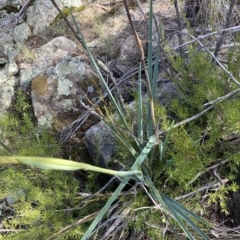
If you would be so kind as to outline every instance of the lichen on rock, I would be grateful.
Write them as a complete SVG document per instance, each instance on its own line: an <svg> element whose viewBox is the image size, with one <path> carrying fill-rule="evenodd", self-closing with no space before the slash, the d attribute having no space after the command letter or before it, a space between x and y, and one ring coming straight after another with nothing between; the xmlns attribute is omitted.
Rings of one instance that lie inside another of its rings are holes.
<svg viewBox="0 0 240 240"><path fill-rule="evenodd" d="M81 59L81 57L77 56L79 57L74 57L69 60L67 59L65 59L59 62L56 66L56 74L64 78L69 76L76 75L80 76L81 77L85 72L85 66Z"/></svg>
<svg viewBox="0 0 240 240"><path fill-rule="evenodd" d="M40 129L44 127L47 128L51 129L52 127L53 120L53 116L49 113L45 113L47 114L43 115L39 118L38 119L38 126Z"/></svg>
<svg viewBox="0 0 240 240"><path fill-rule="evenodd" d="M70 80L66 79L62 79L60 80L59 78L58 83L58 95L65 95L67 96L71 94L71 92L69 88L70 88L74 85L73 84Z"/></svg>
<svg viewBox="0 0 240 240"><path fill-rule="evenodd" d="M47 81L48 77L47 75L42 75L44 76L39 76L35 77L32 81L31 86L32 91L36 91L38 95L44 95L44 93L45 93L47 89L48 83Z"/></svg>

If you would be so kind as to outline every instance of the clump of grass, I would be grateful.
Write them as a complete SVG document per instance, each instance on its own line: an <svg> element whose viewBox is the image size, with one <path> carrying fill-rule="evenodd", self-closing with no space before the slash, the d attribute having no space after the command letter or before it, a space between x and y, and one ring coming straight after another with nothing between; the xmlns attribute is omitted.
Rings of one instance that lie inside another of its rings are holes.
<svg viewBox="0 0 240 240"><path fill-rule="evenodd" d="M34 50L32 50L28 47L25 45L18 43L17 46L17 48L20 52L20 54L18 58L18 61L23 61L23 60L27 62L32 63L36 58L36 54L35 56Z"/></svg>

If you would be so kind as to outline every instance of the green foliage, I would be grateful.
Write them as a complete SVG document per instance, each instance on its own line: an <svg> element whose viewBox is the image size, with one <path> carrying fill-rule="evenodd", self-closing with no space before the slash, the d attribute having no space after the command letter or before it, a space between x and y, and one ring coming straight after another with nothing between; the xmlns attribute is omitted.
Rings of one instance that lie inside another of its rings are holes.
<svg viewBox="0 0 240 240"><path fill-rule="evenodd" d="M197 113L203 109L203 104L209 101L215 100L218 97L223 95L227 93L226 82L219 78L219 69L211 61L211 57L204 52L196 53L194 48L189 50L189 55L194 55L189 60L181 59L178 55L171 59L172 65L178 74L173 80L178 86L179 92L180 100L175 99L172 103L171 110L179 119L179 120L183 120Z"/></svg>
<svg viewBox="0 0 240 240"><path fill-rule="evenodd" d="M233 184L226 186L222 185L224 186L219 187L219 189L211 194L209 199L208 202L210 204L214 204L218 203L220 207L221 211L222 212L227 215L229 214L229 206L228 208L229 200L229 193L237 191L238 187L237 184L233 183Z"/></svg>
<svg viewBox="0 0 240 240"><path fill-rule="evenodd" d="M74 221L74 215L79 211L73 210L68 213L68 209L73 208L76 204L76 194L78 185L71 175L64 172L50 171L41 171L21 166L13 167L1 171L0 198L7 198L9 207L13 210L13 217L9 219L6 217L3 223L3 227L11 229L18 229L19 232L10 234L4 236L4 239L18 240L23 239L46 239L58 231L70 224ZM70 239L67 237L74 237L73 239L78 239L82 233L80 225L78 228L78 236L76 236L76 231L73 231L73 236L69 231L66 235L62 234L62 239ZM23 194L19 194L20 191Z"/></svg>
<svg viewBox="0 0 240 240"><path fill-rule="evenodd" d="M173 159L172 166L167 170L172 179L178 182L179 186L183 186L190 180L209 163L208 158L204 157L198 145L195 145L195 140L191 138L187 132L182 128L178 129L174 130L170 137L173 144L172 148L169 151L169 153Z"/></svg>
<svg viewBox="0 0 240 240"><path fill-rule="evenodd" d="M8 153L6 149L0 149L0 155L12 154L16 155L27 156L58 156L60 150L60 146L55 140L54 135L50 132L43 129L41 133L35 125L35 122L31 108L31 104L27 101L26 96L21 90L16 93L16 99L9 113L0 116L1 141L7 145L12 151Z"/></svg>
<svg viewBox="0 0 240 240"><path fill-rule="evenodd" d="M123 176L119 185L109 198L109 193L92 196L77 208L76 199L77 184L69 174L49 171L34 170L30 168L14 167L2 170L3 177L1 197L7 197L8 203L15 211L13 219L4 221L5 226L9 228L18 228L24 231L11 235L6 235L6 239L21 239L25 238L36 239L43 239L50 236L74 221L76 216L84 218L90 213L98 213L91 225L81 225L66 233L61 233L61 239L88 239L97 226L101 228L98 232L101 236L107 228L106 225L117 222L119 227L126 219L128 232L132 229L139 233L144 230L147 236L156 239L161 239L166 222L171 224L172 229L185 234L186 238L195 239L195 234L204 239L209 239L194 222L200 223L203 228L207 223L172 199L179 194L194 190L203 184L209 184L208 180L201 179L197 174L213 164L218 163L221 159L229 158L230 179L234 179L234 173L239 165L239 156L240 148L231 141L230 135L239 131L239 101L233 98L215 106L212 110L191 122L176 128L172 128L170 114L177 121L183 121L205 109L204 104L220 97L236 88L212 61L211 57L204 52L196 52L194 47L190 49L188 58L183 59L178 56L169 59L178 75L173 78L179 90L179 98L172 101L166 108L155 103L156 80L150 66L144 76L149 76L148 83L148 99L144 102L139 88L135 105L137 110L128 109L124 111L116 98L112 93L86 43L74 17L73 19L80 37L100 78L108 93L119 119L115 121L106 110L109 118L106 122L112 129L119 140L116 157L118 162L127 169L140 173L133 185L129 177ZM20 93L12 113L1 118L3 143L13 148L11 152L21 155L54 156L59 155L59 146L47 148L55 143L51 134L37 131L24 97ZM237 187L234 183L230 185L222 185L218 190L209 194L209 204L218 202L223 212L228 213L227 204L229 191L236 191ZM199 203L201 196L198 194L185 203L189 209L193 209L199 213L202 209ZM88 191L95 191L95 185L97 178L97 174L89 174L87 178L89 183L86 187ZM149 35L152 40L152 1L150 0ZM148 43L149 50L148 65L152 66L152 46L151 39ZM237 74L235 62L229 62L229 68ZM131 187L132 193L125 194L122 190L126 187ZM132 211L126 216L121 215L128 207ZM165 132L158 137L156 131L157 127ZM229 169L221 168L220 172L223 176ZM65 208L74 209L66 214ZM230 58L238 59L233 52ZM110 221L117 218L116 222ZM139 72L139 84L141 79ZM189 232L188 227L193 228ZM154 73L158 72L156 67ZM8 151L6 147L3 152ZM169 216L176 221L171 220Z"/></svg>
<svg viewBox="0 0 240 240"><path fill-rule="evenodd" d="M198 172L202 170L211 163L215 162L220 155L220 149L216 146L220 139L225 139L229 134L239 131L239 101L232 99L215 106L213 110L181 128L174 130L171 136L172 147L169 152L173 159L173 164L169 173L173 179L177 177L177 181L184 185ZM172 80L178 85L180 99L174 99L171 104L170 110L178 120L184 120L191 117L204 109L204 103L214 100L224 95L230 90L234 90L235 86L229 86L228 82L217 66L211 63L211 59L206 53L202 52L193 54L193 49L190 49L190 54L194 56L187 60L176 57L170 60L176 72L181 76L181 81L177 77ZM224 154L232 150L226 146L227 142L225 140L224 145ZM222 152L220 157L223 157Z"/></svg>
<svg viewBox="0 0 240 240"><path fill-rule="evenodd" d="M240 146L234 142L234 137L238 136L239 130L239 100L234 97L214 106L212 110L193 121L178 128L173 130L170 139L171 144L167 153L172 160L169 168L167 169L169 194L172 196L182 195L185 191L191 191L209 183L209 179L200 178L191 185L190 182L195 179L198 173L205 170L208 167L225 159L229 159L228 166L221 166L221 176L228 179L235 180L239 162ZM170 59L174 69L179 75L172 80L177 84L179 91L179 99L174 99L171 103L168 111L175 116L178 121L187 119L205 109L204 104L223 96L231 91L235 90L239 86L230 81L226 73L221 71L218 67L211 62L211 58L205 53L194 53L193 49L190 49L190 58L186 59L182 59L178 56ZM223 185L217 190L210 193L208 202L209 204L218 203L223 213L228 214L228 210L229 193L237 190L237 185L235 183ZM237 75L237 68L236 61L240 51L230 52L229 63L229 69ZM187 203L187 207L191 209L199 210L197 196ZM174 194L171 193L174 187Z"/></svg>
<svg viewBox="0 0 240 240"><path fill-rule="evenodd" d="M18 232L4 235L3 239L19 240L22 239L46 239L55 233L73 222L79 213L76 209L68 212L68 209L74 208L77 203L75 198L78 188L78 184L70 174L66 172L54 171L42 171L24 166L11 166L7 167L1 167L0 172L0 199L6 201L8 206L12 211L1 211L4 215L3 227L18 230ZM44 130L40 132L36 126L31 109L31 105L27 100L27 95L21 91L16 92L16 99L10 112L0 116L1 142L7 146L7 149L1 147L0 151L0 155L4 155L41 156L59 156L61 148L51 132ZM63 234L61 239L79 239L83 232L81 227L79 226Z"/></svg>

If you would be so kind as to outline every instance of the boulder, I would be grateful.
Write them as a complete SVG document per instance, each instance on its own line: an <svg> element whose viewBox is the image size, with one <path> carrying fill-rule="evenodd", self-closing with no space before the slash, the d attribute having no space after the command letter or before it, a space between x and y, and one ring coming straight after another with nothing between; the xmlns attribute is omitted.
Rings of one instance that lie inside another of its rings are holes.
<svg viewBox="0 0 240 240"><path fill-rule="evenodd" d="M86 60L87 56L71 56L76 48L75 43L63 37L59 37L46 44L38 49L36 53L40 55L34 62L30 68L25 69L25 73L21 75L21 84L26 90L31 82L31 94L34 113L37 119L39 128L46 127L52 129L57 132L61 132L66 126L78 118L85 110L82 105L81 102L87 103L97 97L97 90L101 90L101 85L97 76Z"/></svg>
<svg viewBox="0 0 240 240"><path fill-rule="evenodd" d="M87 132L86 130L85 139L85 143L89 153L95 164L96 165L100 167L107 168L109 167L109 164L113 158L115 151L116 146L115 142L115 138L114 134L110 128L102 121L100 121L100 122L91 127Z"/></svg>
<svg viewBox="0 0 240 240"><path fill-rule="evenodd" d="M29 6L28 10L27 11L27 22L28 26L32 29L33 34L36 35L42 31L52 23L57 16L58 12L51 2L50 0L37 0L39 1L34 1L32 6ZM62 8L67 7L73 6L74 7L79 7L83 5L83 4L82 0L55 0L60 9L64 9Z"/></svg>
<svg viewBox="0 0 240 240"><path fill-rule="evenodd" d="M22 0L0 0L0 11L1 9L10 8L19 8L22 4Z"/></svg>
<svg viewBox="0 0 240 240"><path fill-rule="evenodd" d="M36 58L32 64L28 63L21 63L19 64L20 68L20 83L21 87L25 90L29 88L31 80L37 76L40 75L44 75L47 71L50 75L51 74L51 70L54 65L63 59L68 58L70 58L76 49L76 44L72 41L62 36L63 37L58 37L51 40L51 41L37 49L35 51Z"/></svg>
<svg viewBox="0 0 240 240"><path fill-rule="evenodd" d="M140 57L137 45L136 44L135 37L132 35L128 37L127 38L123 43L121 47L120 55L116 62L116 68L122 72L123 73L125 73L129 71L134 67L139 66L138 64L140 60ZM141 39L141 36L140 37Z"/></svg>
<svg viewBox="0 0 240 240"><path fill-rule="evenodd" d="M16 43L19 43L23 44L31 35L31 30L27 24L26 23L22 23L14 27L12 34L13 38Z"/></svg>

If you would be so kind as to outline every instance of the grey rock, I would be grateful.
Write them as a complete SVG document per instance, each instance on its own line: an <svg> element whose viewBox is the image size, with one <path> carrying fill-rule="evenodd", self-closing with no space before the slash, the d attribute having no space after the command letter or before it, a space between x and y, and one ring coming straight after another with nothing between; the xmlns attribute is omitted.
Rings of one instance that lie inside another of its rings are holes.
<svg viewBox="0 0 240 240"><path fill-rule="evenodd" d="M0 37L0 45L4 46L6 49L6 47L13 46L13 39L11 35L9 34L8 34L1 32Z"/></svg>
<svg viewBox="0 0 240 240"><path fill-rule="evenodd" d="M95 165L105 168L108 168L108 166L114 155L116 146L115 143L115 138L114 134L108 126L102 121L100 121L100 122L93 126L87 131L85 135L86 139L85 143L89 153L91 157L95 163Z"/></svg>
<svg viewBox="0 0 240 240"><path fill-rule="evenodd" d="M36 35L42 31L51 24L58 14L58 12L54 6L52 4L50 0L37 0L39 1L34 1L33 5L28 8L27 13L27 23L32 30L33 34ZM83 5L82 0L56 0L56 2L60 9L64 7L71 7L69 6L78 7L82 5Z"/></svg>
<svg viewBox="0 0 240 240"><path fill-rule="evenodd" d="M170 39L168 39L167 45L170 49L174 50L176 49L178 53L179 50L178 46L180 45L178 35L177 33L176 33L172 35ZM187 29L183 29L182 31L183 35L182 33L183 39L183 43L185 43L191 40L189 36L188 35L188 31ZM187 50L186 46L182 48L184 48L184 50Z"/></svg>
<svg viewBox="0 0 240 240"><path fill-rule="evenodd" d="M57 63L63 59L68 58L70 58L72 54L76 49L76 44L72 41L62 36L63 37L58 37L51 40L51 41L37 49L36 50L36 59L32 64L28 64L24 63L20 64L20 72L21 70L20 83L21 87L25 90L29 88L31 80L35 77L39 75L43 75L46 73L51 76L53 70L53 66Z"/></svg>
<svg viewBox="0 0 240 240"><path fill-rule="evenodd" d="M97 97L97 93L94 89L101 89L101 85L97 76L90 66L83 60L88 58L85 56L77 56L73 57L72 55L76 49L76 44L64 37L58 37L36 50L37 59L33 63L31 66L24 64L25 70L21 69L21 84L24 89L28 89L31 82L31 94L34 113L37 119L39 128L47 127L57 132L60 132L73 121L77 119L80 114L85 110L82 106L81 101L87 103L86 99L90 99ZM88 90L92 85L93 91Z"/></svg>
<svg viewBox="0 0 240 240"><path fill-rule="evenodd" d="M10 205L12 205L16 203L21 197L25 197L26 196L26 192L22 189L20 190L18 190L15 195L10 195L6 197L6 202Z"/></svg>
<svg viewBox="0 0 240 240"><path fill-rule="evenodd" d="M0 45L0 65L6 64L8 61L8 57L4 50L6 49L4 47Z"/></svg>
<svg viewBox="0 0 240 240"><path fill-rule="evenodd" d="M8 7L14 7L19 8L20 5L22 5L22 1L20 0L0 0L0 10L5 8Z"/></svg>
<svg viewBox="0 0 240 240"><path fill-rule="evenodd" d="M126 73L138 63L140 58L138 48L135 41L135 37L132 35L125 40L121 48L121 50L119 58L117 60L116 65L117 69L121 71L122 73ZM141 36L140 37L141 39Z"/></svg>
<svg viewBox="0 0 240 240"><path fill-rule="evenodd" d="M14 59L14 56L5 54L6 50L1 45L0 54L2 53L2 58L6 61L3 61L4 65L3 63L2 68L0 64L0 113L5 112L10 106L12 102L12 100L14 96L14 88L17 82L17 80L15 76L18 72L18 67Z"/></svg>
<svg viewBox="0 0 240 240"><path fill-rule="evenodd" d="M166 106L174 99L179 98L179 94L177 85L175 83L168 79L162 79L158 85L157 94L159 103L164 106Z"/></svg>
<svg viewBox="0 0 240 240"><path fill-rule="evenodd" d="M14 89L16 85L17 81L16 75L19 71L18 67L15 61L16 53L14 49L13 43L13 39L11 35L5 33L1 33L0 36L0 113L3 113L8 110L11 105L12 101L14 97Z"/></svg>
<svg viewBox="0 0 240 240"><path fill-rule="evenodd" d="M24 43L31 35L31 30L27 24L26 23L22 23L22 24L16 26L13 31L12 35L16 43Z"/></svg>
<svg viewBox="0 0 240 240"><path fill-rule="evenodd" d="M0 94L0 112L2 113L9 109L10 105L11 107L12 100L14 96L14 87L16 83L16 79L14 76L8 77L5 76L7 75L3 72L5 71L0 71L0 87L1 85Z"/></svg>

